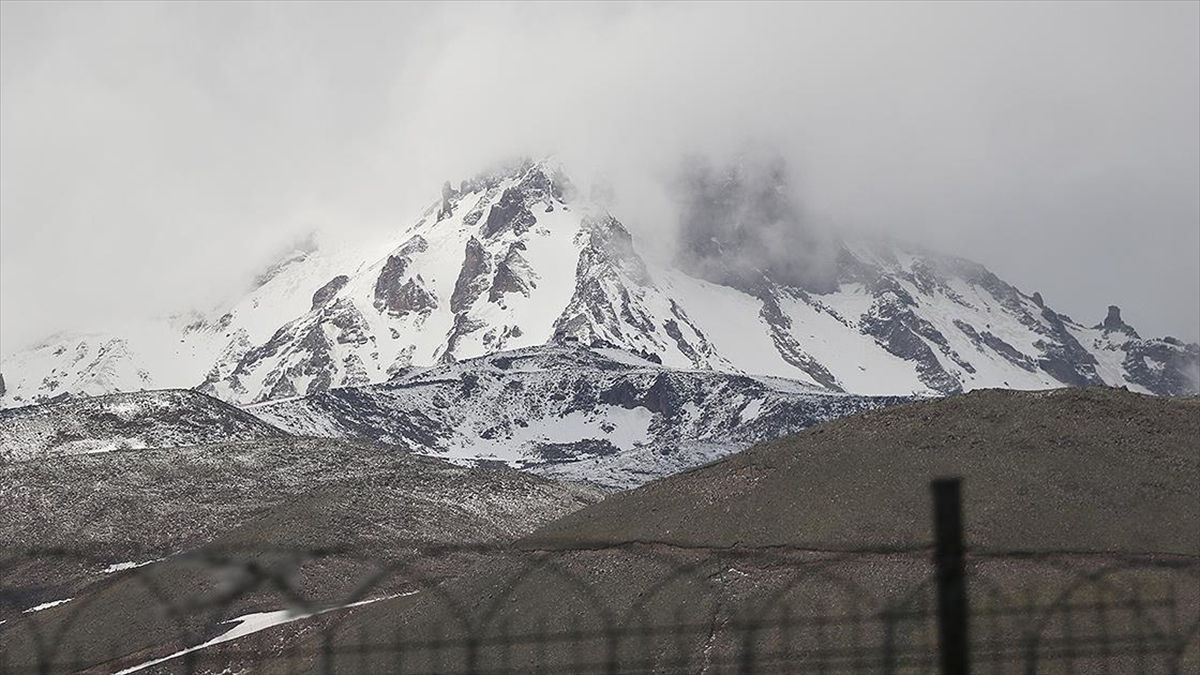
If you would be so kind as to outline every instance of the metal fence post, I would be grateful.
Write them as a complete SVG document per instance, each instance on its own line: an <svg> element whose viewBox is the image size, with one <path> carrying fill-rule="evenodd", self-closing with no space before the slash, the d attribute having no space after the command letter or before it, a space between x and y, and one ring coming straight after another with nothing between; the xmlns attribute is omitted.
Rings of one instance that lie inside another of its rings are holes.
<svg viewBox="0 0 1200 675"><path fill-rule="evenodd" d="M963 557L964 552L961 511L960 482L958 478L932 480L930 487L932 492L935 542L935 574L938 598L939 649L942 675L969 675L969 667L967 591Z"/></svg>

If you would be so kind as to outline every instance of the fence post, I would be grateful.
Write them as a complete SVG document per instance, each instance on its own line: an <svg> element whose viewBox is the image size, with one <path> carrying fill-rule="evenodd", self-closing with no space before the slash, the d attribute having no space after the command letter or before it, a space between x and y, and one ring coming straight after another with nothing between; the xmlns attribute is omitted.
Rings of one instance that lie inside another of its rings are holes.
<svg viewBox="0 0 1200 675"><path fill-rule="evenodd" d="M942 675L969 675L967 591L963 557L964 552L961 511L960 482L959 478L935 479L930 486L932 491L935 541L935 574L938 598L939 649Z"/></svg>

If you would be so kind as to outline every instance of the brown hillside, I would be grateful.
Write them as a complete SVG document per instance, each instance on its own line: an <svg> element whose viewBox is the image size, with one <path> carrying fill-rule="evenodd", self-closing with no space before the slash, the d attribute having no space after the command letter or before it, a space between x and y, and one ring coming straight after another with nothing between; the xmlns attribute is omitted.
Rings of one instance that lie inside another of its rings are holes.
<svg viewBox="0 0 1200 675"><path fill-rule="evenodd" d="M610 542L651 541L710 546L786 546L829 550L909 548L931 542L928 480L942 475L963 477L967 544L975 551L1054 551L1200 553L1200 399L1169 399L1107 389L1088 388L1033 392L986 390L950 398L899 406L845 418L758 446L725 459L611 498L546 525L526 542L546 544L560 539Z"/></svg>

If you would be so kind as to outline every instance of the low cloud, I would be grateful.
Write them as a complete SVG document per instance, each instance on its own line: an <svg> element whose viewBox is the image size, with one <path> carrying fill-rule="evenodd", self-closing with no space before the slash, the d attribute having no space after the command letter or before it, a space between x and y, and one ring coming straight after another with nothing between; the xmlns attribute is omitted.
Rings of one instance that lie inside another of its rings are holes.
<svg viewBox="0 0 1200 675"><path fill-rule="evenodd" d="M716 166L707 156L690 156L683 161L670 186L679 208L678 228L673 238L675 257L681 269L695 276L754 293L764 274L775 281L820 293L831 292L837 289L837 245L828 229L810 219L797 202L786 159L768 149L747 149L738 152L730 163Z"/></svg>
<svg viewBox="0 0 1200 675"><path fill-rule="evenodd" d="M278 246L315 227L347 236L381 236L407 225L446 180L456 181L507 155L555 153L581 174L606 176L619 198L613 208L652 250L676 250L680 201L666 186L684 156L706 156L719 168L749 144L768 147L787 164L791 204L805 221L877 230L979 260L1027 291L1040 290L1050 304L1086 322L1115 302L1143 333L1200 338L1200 7L1194 3L882 4L878 3L551 5L5 3L0 11L0 351L10 351L50 330L210 303L247 285ZM769 217L752 245L770 254L794 240ZM783 257L769 264L791 274Z"/></svg>

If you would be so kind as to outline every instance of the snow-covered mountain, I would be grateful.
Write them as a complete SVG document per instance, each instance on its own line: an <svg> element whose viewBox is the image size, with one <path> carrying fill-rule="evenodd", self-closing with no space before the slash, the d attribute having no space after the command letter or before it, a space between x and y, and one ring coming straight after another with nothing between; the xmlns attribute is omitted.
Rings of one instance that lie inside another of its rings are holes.
<svg viewBox="0 0 1200 675"><path fill-rule="evenodd" d="M909 400L900 397L850 395L778 378L670 368L624 350L568 344L524 348L427 368L410 368L386 384L339 388L309 396L251 405L246 410L279 427L298 435L381 443L466 464L499 463L552 476L624 489L719 458L758 442L792 433L824 421Z"/></svg>
<svg viewBox="0 0 1200 675"><path fill-rule="evenodd" d="M523 161L443 188L443 195L382 247L355 244L296 248L260 277L255 289L217 315L128 324L89 334L61 335L0 361L0 404L13 407L69 395L187 386L232 402L246 404L392 380L414 366L427 366L548 343L603 344L650 356L673 368L783 377L829 391L873 395L941 394L984 387L1032 389L1074 385L1106 385L1165 395L1197 393L1200 347L1170 338L1144 339L1112 308L1104 321L1089 326L1052 310L1037 293L1025 294L976 263L903 245L867 240L827 242L820 263L797 264L809 242L790 234L782 248L756 232L755 222L788 220L790 211L774 173L750 186L734 173L692 178L694 195L685 214L687 254L672 264L647 262L625 225L573 183L554 161Z"/></svg>

